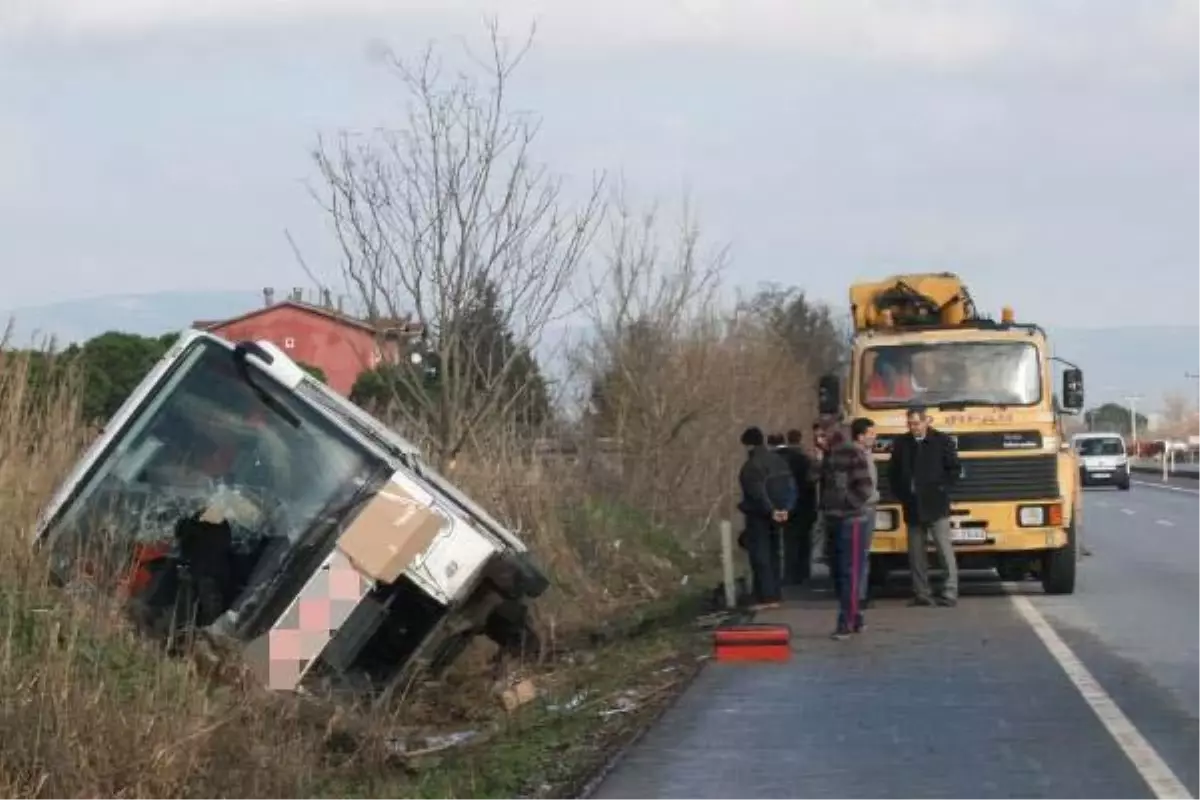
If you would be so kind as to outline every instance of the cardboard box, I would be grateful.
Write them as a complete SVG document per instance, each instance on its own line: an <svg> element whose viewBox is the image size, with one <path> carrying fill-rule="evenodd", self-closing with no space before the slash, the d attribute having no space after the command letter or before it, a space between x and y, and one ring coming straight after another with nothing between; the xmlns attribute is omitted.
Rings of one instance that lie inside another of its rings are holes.
<svg viewBox="0 0 1200 800"><path fill-rule="evenodd" d="M339 539L337 546L363 575L384 583L394 583L421 553L425 552L448 521L433 509L410 496L394 483L388 483L364 508Z"/></svg>
<svg viewBox="0 0 1200 800"><path fill-rule="evenodd" d="M511 713L521 706L534 700L538 694L536 687L531 680L525 679L500 694L501 702L507 712Z"/></svg>

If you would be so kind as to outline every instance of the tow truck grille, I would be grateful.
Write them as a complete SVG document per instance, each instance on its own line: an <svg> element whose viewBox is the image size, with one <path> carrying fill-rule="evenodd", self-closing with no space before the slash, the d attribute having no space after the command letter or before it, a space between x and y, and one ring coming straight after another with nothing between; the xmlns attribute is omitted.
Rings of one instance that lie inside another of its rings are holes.
<svg viewBox="0 0 1200 800"><path fill-rule="evenodd" d="M1003 501L1057 497L1059 493L1057 474L1057 461L1054 455L1010 456L991 458L959 458L963 471L956 486L951 491L952 501ZM887 463L880 463L880 491L882 503L897 503L886 478Z"/></svg>

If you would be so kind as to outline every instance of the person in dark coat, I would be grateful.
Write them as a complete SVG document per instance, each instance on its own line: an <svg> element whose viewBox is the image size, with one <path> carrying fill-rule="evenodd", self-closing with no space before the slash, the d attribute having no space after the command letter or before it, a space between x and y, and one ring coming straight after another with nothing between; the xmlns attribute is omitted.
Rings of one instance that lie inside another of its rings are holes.
<svg viewBox="0 0 1200 800"><path fill-rule="evenodd" d="M828 421L817 420L812 426L812 444L809 455L815 477L814 486L816 493L817 520L812 535L814 550L814 558L821 563L829 565L832 573L830 540L826 533L820 501L822 475L825 455L828 447Z"/></svg>
<svg viewBox="0 0 1200 800"><path fill-rule="evenodd" d="M930 420L924 408L911 408L907 415L908 433L896 438L893 444L888 473L888 478L893 494L901 503L908 532L908 552L914 595L911 605L924 606L956 606L958 590L958 571L951 538L950 515L951 506L950 491L960 477L961 467L953 439L930 426ZM942 593L936 598L932 595L928 574L928 546L932 540L940 563L947 575Z"/></svg>
<svg viewBox="0 0 1200 800"><path fill-rule="evenodd" d="M802 434L800 430L792 429L786 433L786 446L779 452L788 464L797 487L797 501L789 516L783 535L783 569L785 584L801 585L811 578L813 540L812 535L817 516L817 475L812 460L802 447Z"/></svg>
<svg viewBox="0 0 1200 800"><path fill-rule="evenodd" d="M780 570L781 565L780 540L781 526L786 524L790 509L794 507L796 490L790 469L781 457L767 448L761 428L751 427L742 434L741 442L748 450L747 459L740 471L739 480L742 497L739 507L745 518L745 544L751 567L755 607L759 609L777 607L781 601Z"/></svg>
<svg viewBox="0 0 1200 800"><path fill-rule="evenodd" d="M840 435L840 422L829 417L813 423L813 437L814 443L810 457L815 475L817 518L813 533L815 559L827 566L829 572L832 592L835 597L840 596L840 580L836 567L834 550L836 527L832 525L824 510L824 494L830 478L829 471L830 463L828 459L832 439L835 434Z"/></svg>

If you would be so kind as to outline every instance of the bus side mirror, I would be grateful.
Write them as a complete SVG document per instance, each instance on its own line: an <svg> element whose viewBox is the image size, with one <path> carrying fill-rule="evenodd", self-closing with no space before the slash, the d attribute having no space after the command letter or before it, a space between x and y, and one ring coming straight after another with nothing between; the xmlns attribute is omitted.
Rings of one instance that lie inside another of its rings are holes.
<svg viewBox="0 0 1200 800"><path fill-rule="evenodd" d="M818 390L818 412L822 415L836 415L840 409L840 383L836 375L824 375L819 379Z"/></svg>
<svg viewBox="0 0 1200 800"><path fill-rule="evenodd" d="M1082 370L1075 368L1069 368L1063 371L1062 382L1062 393L1063 407L1069 411L1078 412L1084 408L1084 393L1083 374Z"/></svg>

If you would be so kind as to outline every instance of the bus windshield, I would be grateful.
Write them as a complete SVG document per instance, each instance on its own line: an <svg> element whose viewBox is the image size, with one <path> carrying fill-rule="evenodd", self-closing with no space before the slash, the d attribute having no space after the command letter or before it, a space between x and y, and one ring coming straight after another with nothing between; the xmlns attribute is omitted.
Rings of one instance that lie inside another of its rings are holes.
<svg viewBox="0 0 1200 800"><path fill-rule="evenodd" d="M950 342L875 346L864 351L861 362L860 402L867 408L880 409L920 405L943 407L982 405L1031 406L1041 402L1043 391L1038 351L1032 343L1003 341L999 342Z"/></svg>
<svg viewBox="0 0 1200 800"><path fill-rule="evenodd" d="M230 349L199 339L182 354L63 508L47 539L55 572L63 581L77 580L82 572L91 584L121 586L145 551L195 562L200 556L231 567L223 572L225 608L262 572L258 565L285 561L293 550L319 547L312 532L327 529L331 515L344 514L363 488L378 480L387 467L382 459L250 364L250 378L237 368ZM204 552L184 553L193 540Z"/></svg>

